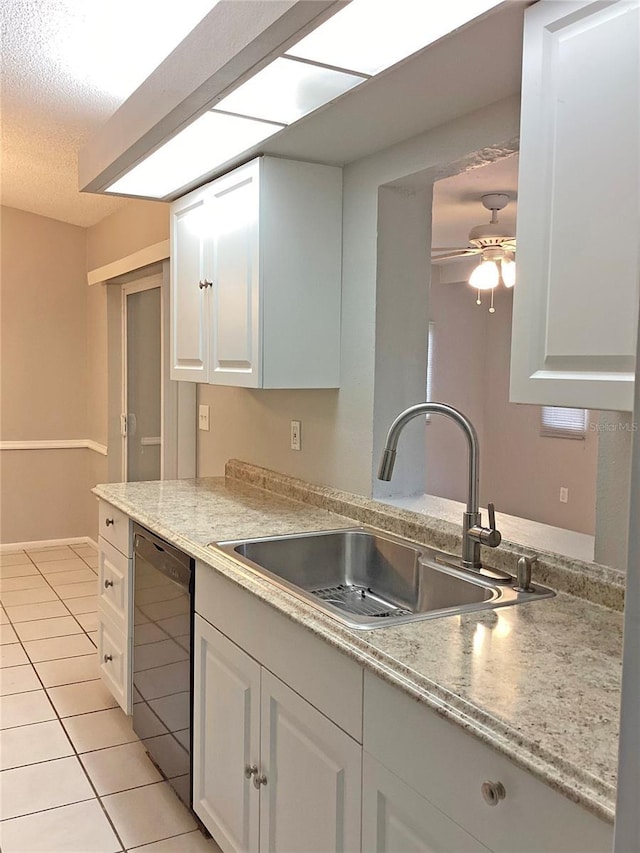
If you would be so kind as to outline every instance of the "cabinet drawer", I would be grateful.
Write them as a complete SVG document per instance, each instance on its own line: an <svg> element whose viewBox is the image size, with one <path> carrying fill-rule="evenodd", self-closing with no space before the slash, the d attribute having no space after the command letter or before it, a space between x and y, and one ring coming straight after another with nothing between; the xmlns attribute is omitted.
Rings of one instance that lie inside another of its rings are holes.
<svg viewBox="0 0 640 853"><path fill-rule="evenodd" d="M124 513L113 506L101 500L99 503L99 535L105 539L124 555L127 557L131 556L130 528L129 517Z"/></svg>
<svg viewBox="0 0 640 853"><path fill-rule="evenodd" d="M131 582L132 574L132 561L125 556L101 537L99 539L98 599L101 610L107 614L120 628L126 636L128 630L130 615Z"/></svg>
<svg viewBox="0 0 640 853"><path fill-rule="evenodd" d="M488 849L390 771L365 752L363 756L363 769L362 824L363 828L362 849L366 853L373 850L377 853L397 853L401 851L421 851L435 853L439 851L454 851L458 853L489 853Z"/></svg>
<svg viewBox="0 0 640 853"><path fill-rule="evenodd" d="M127 714L131 714L131 692L130 688L131 668L131 648L126 636L121 630L103 611L99 609L98 635L97 639L98 657L101 675L103 681L118 703Z"/></svg>
<svg viewBox="0 0 640 853"><path fill-rule="evenodd" d="M360 743L362 739L362 669L357 663L253 595L222 576L209 566L198 562L196 566L196 593L195 608L198 613L265 667L288 684L314 706Z"/></svg>
<svg viewBox="0 0 640 853"><path fill-rule="evenodd" d="M611 851L614 828L575 804L457 726L394 687L369 673L365 673L364 722L364 749L491 850L513 853L515 842L520 853ZM481 788L485 781L502 782L507 796L493 808L485 802Z"/></svg>

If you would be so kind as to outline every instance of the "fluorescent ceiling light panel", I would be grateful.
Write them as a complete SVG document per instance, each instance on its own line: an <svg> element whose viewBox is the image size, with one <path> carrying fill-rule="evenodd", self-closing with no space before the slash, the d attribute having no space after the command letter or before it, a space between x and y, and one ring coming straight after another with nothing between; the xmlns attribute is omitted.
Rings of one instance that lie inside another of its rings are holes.
<svg viewBox="0 0 640 853"><path fill-rule="evenodd" d="M446 2L435 2L431 0L352 0L351 3L288 50L286 54L358 72L375 75L499 4L500 0L458 0Z"/></svg>
<svg viewBox="0 0 640 853"><path fill-rule="evenodd" d="M267 120L290 124L363 82L367 78L285 58L278 58L239 87L233 92L215 105L216 109Z"/></svg>
<svg viewBox="0 0 640 853"><path fill-rule="evenodd" d="M110 186L105 192L159 198L163 198L190 183L282 129L281 125L218 113L210 111L200 117Z"/></svg>

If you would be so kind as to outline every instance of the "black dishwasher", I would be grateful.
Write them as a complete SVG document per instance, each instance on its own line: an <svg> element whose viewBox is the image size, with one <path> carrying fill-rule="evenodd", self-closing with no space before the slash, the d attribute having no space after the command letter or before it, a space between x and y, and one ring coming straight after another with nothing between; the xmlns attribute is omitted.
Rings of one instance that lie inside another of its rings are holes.
<svg viewBox="0 0 640 853"><path fill-rule="evenodd" d="M139 525L134 524L134 603L133 652L133 729L143 743L153 762L186 805L191 808L192 694L193 591L194 577L193 559Z"/></svg>

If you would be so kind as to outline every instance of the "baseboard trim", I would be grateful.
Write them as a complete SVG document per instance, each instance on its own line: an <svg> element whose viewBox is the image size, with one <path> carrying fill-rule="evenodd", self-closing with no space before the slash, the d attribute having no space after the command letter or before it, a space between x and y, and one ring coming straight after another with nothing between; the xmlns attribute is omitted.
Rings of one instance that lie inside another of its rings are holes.
<svg viewBox="0 0 640 853"><path fill-rule="evenodd" d="M77 545L88 544L97 549L98 545L92 537L88 536L77 537L43 540L38 540L23 542L6 543L0 544L0 554L23 550L35 550L39 549L61 547L69 545Z"/></svg>
<svg viewBox="0 0 640 853"><path fill-rule="evenodd" d="M5 450L39 450L62 449L89 449L104 456L108 456L108 447L90 439L61 439L59 440L14 441L0 441L0 451Z"/></svg>

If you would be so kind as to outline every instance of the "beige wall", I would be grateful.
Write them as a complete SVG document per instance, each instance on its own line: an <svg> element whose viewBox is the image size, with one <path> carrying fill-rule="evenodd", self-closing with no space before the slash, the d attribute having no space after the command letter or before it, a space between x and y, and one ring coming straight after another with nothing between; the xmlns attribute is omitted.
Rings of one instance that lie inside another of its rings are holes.
<svg viewBox="0 0 640 853"><path fill-rule="evenodd" d="M95 225L87 229L87 269L91 270L125 257L141 249L167 239L169 235L169 204L161 202L141 201L132 201Z"/></svg>
<svg viewBox="0 0 640 853"><path fill-rule="evenodd" d="M435 324L434 399L451 404L468 414L478 431L481 449L481 502L494 501L497 511L592 535L595 531L596 490L598 455L598 432L589 429L585 441L540 436L540 407L509 403L509 380L512 292L501 289L496 292L496 314L488 314L488 298L481 307L475 305L475 293L465 284L434 284L431 290L431 317ZM459 428L435 417L426 429L427 461L426 489L428 493L459 500L466 500L466 449ZM569 488L569 503L559 503L560 486Z"/></svg>
<svg viewBox="0 0 640 853"><path fill-rule="evenodd" d="M3 208L1 220L2 238L2 344L2 398L1 429L3 440L20 440L82 438L86 435L87 341L86 311L87 297L85 258L85 232L82 228L10 208Z"/></svg>
<svg viewBox="0 0 640 853"><path fill-rule="evenodd" d="M87 352L87 306L85 229L11 208L1 208L1 266L0 432L3 442L88 438L87 399L88 375ZM3 543L86 535L88 522L87 501L88 449L4 451L0 452L1 480L0 535Z"/></svg>
<svg viewBox="0 0 640 853"><path fill-rule="evenodd" d="M108 263L168 237L168 204L132 202L89 230L11 208L1 208L1 311L0 416L1 438L5 441L88 439L105 446L108 441L108 388L107 285L87 286L87 270ZM0 542L9 543L97 535L97 510L89 489L108 478L108 458L86 449L0 451Z"/></svg>

